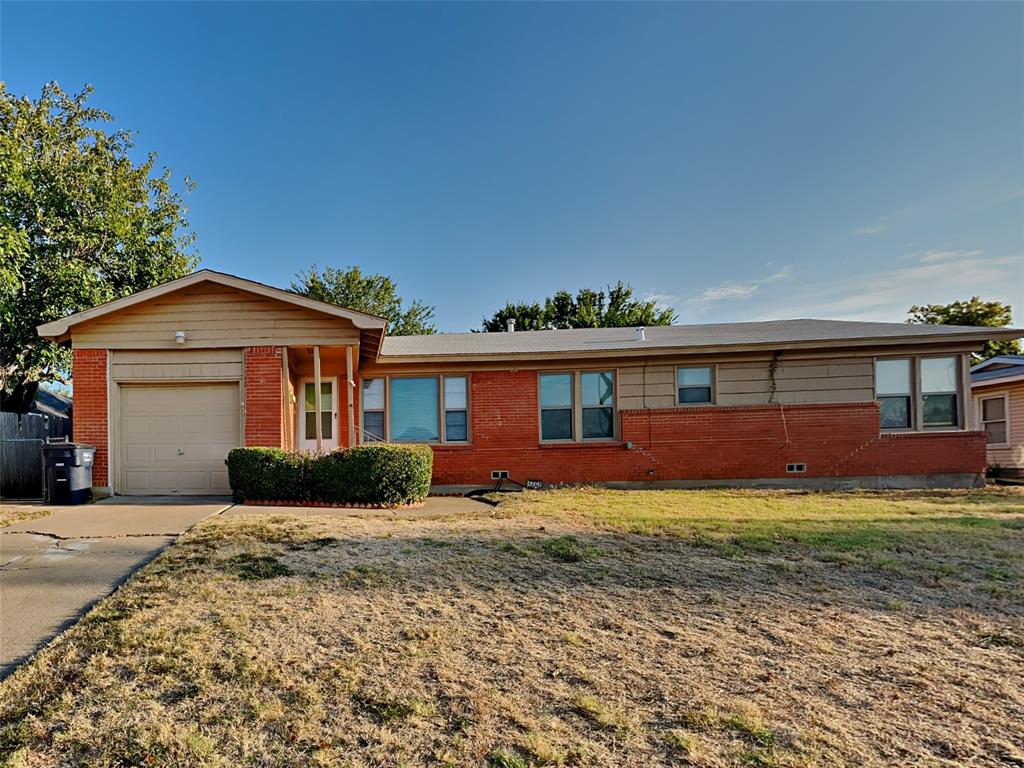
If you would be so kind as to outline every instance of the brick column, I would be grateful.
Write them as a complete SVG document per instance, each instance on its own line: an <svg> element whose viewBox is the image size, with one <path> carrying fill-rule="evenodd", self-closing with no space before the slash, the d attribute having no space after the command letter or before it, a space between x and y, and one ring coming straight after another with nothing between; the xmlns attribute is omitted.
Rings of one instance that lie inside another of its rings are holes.
<svg viewBox="0 0 1024 768"><path fill-rule="evenodd" d="M72 358L73 403L73 432L75 441L96 446L96 452L93 469L93 487L110 487L109 467L108 414L107 349L73 349Z"/></svg>
<svg viewBox="0 0 1024 768"><path fill-rule="evenodd" d="M247 447L285 447L285 438L282 408L283 386L282 354L280 347L267 346L245 348L245 429L244 442Z"/></svg>

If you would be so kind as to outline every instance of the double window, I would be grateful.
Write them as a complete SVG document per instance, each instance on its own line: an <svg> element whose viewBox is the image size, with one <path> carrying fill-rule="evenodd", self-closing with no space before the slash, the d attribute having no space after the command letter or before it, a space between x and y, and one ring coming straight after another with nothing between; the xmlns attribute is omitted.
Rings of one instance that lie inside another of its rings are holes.
<svg viewBox="0 0 1024 768"><path fill-rule="evenodd" d="M989 447L1009 447L1008 418L1008 399L1006 393L994 396L986 397L979 399L980 422L986 434L986 442Z"/></svg>
<svg viewBox="0 0 1024 768"><path fill-rule="evenodd" d="M709 366L701 367L681 367L677 369L676 376L677 401L678 405L705 405L714 403L714 383L713 368Z"/></svg>
<svg viewBox="0 0 1024 768"><path fill-rule="evenodd" d="M362 380L362 442L382 441L426 443L468 442L468 382L466 376L423 376L419 377L388 377Z"/></svg>
<svg viewBox="0 0 1024 768"><path fill-rule="evenodd" d="M582 372L546 373L540 374L539 388L541 441L609 440L615 437L615 371L584 371Z"/></svg>
<svg viewBox="0 0 1024 768"><path fill-rule="evenodd" d="M875 392L880 408L882 430L947 429L958 428L961 422L960 365L958 356L878 359L875 365Z"/></svg>

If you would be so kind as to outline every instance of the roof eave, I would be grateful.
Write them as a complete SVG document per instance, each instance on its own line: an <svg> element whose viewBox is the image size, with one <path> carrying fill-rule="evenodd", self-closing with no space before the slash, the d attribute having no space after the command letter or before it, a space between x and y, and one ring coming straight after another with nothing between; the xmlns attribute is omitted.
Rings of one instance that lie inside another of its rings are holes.
<svg viewBox="0 0 1024 768"><path fill-rule="evenodd" d="M637 346L628 348L619 347L546 351L499 352L489 353L467 353L447 352L395 355L381 354L377 362L394 364L428 361L432 359L455 359L469 361L536 360L586 356L598 353L606 357L643 357L651 355L687 354L708 354L718 352L815 349L840 346L891 346L957 343L967 345L981 344L994 336L990 333L973 333L959 332L950 334L913 335L897 337L866 337L858 339L830 339L789 342L743 342L732 344L694 345L689 346L667 345L656 345L649 342L638 342Z"/></svg>

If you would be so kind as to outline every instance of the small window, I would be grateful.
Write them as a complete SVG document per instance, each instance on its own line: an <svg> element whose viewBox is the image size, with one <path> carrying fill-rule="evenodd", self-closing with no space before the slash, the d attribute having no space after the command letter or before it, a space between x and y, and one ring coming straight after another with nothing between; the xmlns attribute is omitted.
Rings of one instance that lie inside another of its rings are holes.
<svg viewBox="0 0 1024 768"><path fill-rule="evenodd" d="M604 372L585 372L581 374L582 431L584 439L606 439L614 437L614 373L610 371Z"/></svg>
<svg viewBox="0 0 1024 768"><path fill-rule="evenodd" d="M437 377L417 377L413 378L397 377L390 380L390 439L394 442L434 442L439 440L439 386Z"/></svg>
<svg viewBox="0 0 1024 768"><path fill-rule="evenodd" d="M574 439L573 424L573 374L569 373L560 374L540 374L541 440L570 440Z"/></svg>
<svg viewBox="0 0 1024 768"><path fill-rule="evenodd" d="M912 425L912 380L910 359L896 359L892 360L877 360L876 365L876 395L880 408L882 429L909 429Z"/></svg>
<svg viewBox="0 0 1024 768"><path fill-rule="evenodd" d="M957 394L958 367L956 357L942 357L940 358L922 358L920 363L922 403L922 415L924 427L955 427L959 424Z"/></svg>
<svg viewBox="0 0 1024 768"><path fill-rule="evenodd" d="M986 434L986 441L988 446L1007 446L1008 442L1007 399L1005 395L1001 395L981 399L981 418L982 426Z"/></svg>
<svg viewBox="0 0 1024 768"><path fill-rule="evenodd" d="M445 441L450 442L466 442L468 438L468 407L467 378L463 376L445 376L443 381L444 385L444 400L445 416L444 420L445 432Z"/></svg>
<svg viewBox="0 0 1024 768"><path fill-rule="evenodd" d="M363 412L362 425L362 442L381 442L385 440L385 436L384 379L364 379L362 383L362 408Z"/></svg>
<svg viewBox="0 0 1024 768"><path fill-rule="evenodd" d="M687 367L677 369L677 380L678 402L681 405L709 404L713 402L712 373L712 367Z"/></svg>

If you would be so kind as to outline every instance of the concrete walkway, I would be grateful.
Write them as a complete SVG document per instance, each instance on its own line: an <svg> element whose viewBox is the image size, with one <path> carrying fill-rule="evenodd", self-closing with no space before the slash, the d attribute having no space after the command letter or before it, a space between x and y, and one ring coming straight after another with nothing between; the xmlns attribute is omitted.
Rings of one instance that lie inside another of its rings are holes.
<svg viewBox="0 0 1024 768"><path fill-rule="evenodd" d="M150 560L198 521L231 506L229 498L178 497L118 497L87 505L53 508L49 515L16 523L0 530L0 680L5 677L24 660L73 623L98 600L110 593L139 567Z"/></svg>

